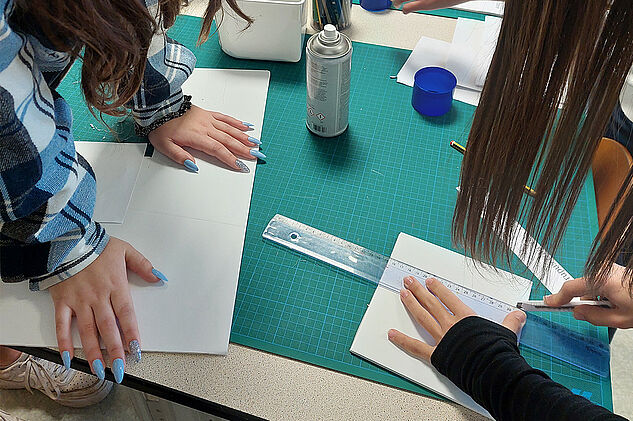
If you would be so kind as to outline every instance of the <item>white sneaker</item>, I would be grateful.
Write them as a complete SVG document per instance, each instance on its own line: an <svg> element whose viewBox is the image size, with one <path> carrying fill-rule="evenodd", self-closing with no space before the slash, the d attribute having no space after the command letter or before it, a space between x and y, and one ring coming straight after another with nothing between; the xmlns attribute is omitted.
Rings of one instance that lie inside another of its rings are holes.
<svg viewBox="0 0 633 421"><path fill-rule="evenodd" d="M105 398L112 388L112 382L100 380L95 376L71 369L67 371L63 366L23 353L18 359L6 368L0 368L0 389L28 389L32 394L32 389L39 390L61 405L77 408L92 405L99 402Z"/></svg>
<svg viewBox="0 0 633 421"><path fill-rule="evenodd" d="M11 415L0 409L0 421L26 421L24 420Z"/></svg>

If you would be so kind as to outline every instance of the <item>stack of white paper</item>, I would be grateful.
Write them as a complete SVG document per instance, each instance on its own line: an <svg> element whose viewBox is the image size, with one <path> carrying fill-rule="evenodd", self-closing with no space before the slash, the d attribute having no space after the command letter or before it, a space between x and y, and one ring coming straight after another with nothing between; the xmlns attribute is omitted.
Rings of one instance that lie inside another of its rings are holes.
<svg viewBox="0 0 633 421"><path fill-rule="evenodd" d="M426 37L422 37L419 41L397 76L397 82L413 87L415 73L422 68L430 66L438 66L448 69L456 76L458 83L454 96L457 100L474 105L478 104L481 91L483 87L494 52L501 25L501 18L487 16L484 22L470 19L458 18L453 39L451 43Z"/></svg>

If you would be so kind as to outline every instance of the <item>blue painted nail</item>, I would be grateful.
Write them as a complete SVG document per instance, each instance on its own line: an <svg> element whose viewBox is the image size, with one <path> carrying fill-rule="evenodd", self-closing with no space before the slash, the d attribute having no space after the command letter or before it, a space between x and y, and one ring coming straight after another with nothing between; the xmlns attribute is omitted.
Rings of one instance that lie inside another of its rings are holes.
<svg viewBox="0 0 633 421"><path fill-rule="evenodd" d="M250 123L246 122L242 122L242 124L249 127L253 127L254 125Z"/></svg>
<svg viewBox="0 0 633 421"><path fill-rule="evenodd" d="M254 150L250 150L250 154L255 157L261 159L265 159L266 157L266 155L265 155L259 151L252 149Z"/></svg>
<svg viewBox="0 0 633 421"><path fill-rule="evenodd" d="M248 137L248 141L255 144L260 145L263 143L260 140L253 137Z"/></svg>
<svg viewBox="0 0 633 421"><path fill-rule="evenodd" d="M104 380L105 378L105 372L103 364L101 360L97 359L93 361L92 366L93 370L96 375L100 380Z"/></svg>
<svg viewBox="0 0 633 421"><path fill-rule="evenodd" d="M71 361L69 351L63 351L61 355L62 357L63 363L65 368L68 370L70 369Z"/></svg>
<svg viewBox="0 0 633 421"><path fill-rule="evenodd" d="M118 358L113 361L112 367L112 371L116 382L120 384L121 383L124 376L124 363L122 359Z"/></svg>
<svg viewBox="0 0 633 421"><path fill-rule="evenodd" d="M132 362L137 363L141 362L141 350L139 342L136 340L132 340L129 344L129 351L130 355L132 358Z"/></svg>
<svg viewBox="0 0 633 421"><path fill-rule="evenodd" d="M166 276L161 272L155 268L152 269L152 274L154 275L161 280L165 282L168 282L168 280Z"/></svg>
<svg viewBox="0 0 633 421"><path fill-rule="evenodd" d="M184 166L189 170L193 172L198 172L199 170L198 166L191 160L188 159L184 161Z"/></svg>

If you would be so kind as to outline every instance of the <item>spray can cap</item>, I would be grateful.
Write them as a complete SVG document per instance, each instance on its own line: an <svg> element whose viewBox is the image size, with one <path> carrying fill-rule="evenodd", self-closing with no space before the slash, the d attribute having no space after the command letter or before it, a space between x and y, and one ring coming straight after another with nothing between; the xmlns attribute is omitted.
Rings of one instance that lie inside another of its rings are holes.
<svg viewBox="0 0 633 421"><path fill-rule="evenodd" d="M323 30L319 33L318 37L321 43L325 45L329 45L330 46L338 43L341 37L335 26L331 24L326 24Z"/></svg>
<svg viewBox="0 0 633 421"><path fill-rule="evenodd" d="M323 39L325 40L332 41L336 40L338 34L335 26L331 24L327 24L324 26L323 35Z"/></svg>
<svg viewBox="0 0 633 421"><path fill-rule="evenodd" d="M352 49L351 41L343 34L338 31L334 25L330 24L326 24L323 30L313 36L308 40L307 49L311 51L312 53L322 57L335 58L340 57L348 53Z"/></svg>

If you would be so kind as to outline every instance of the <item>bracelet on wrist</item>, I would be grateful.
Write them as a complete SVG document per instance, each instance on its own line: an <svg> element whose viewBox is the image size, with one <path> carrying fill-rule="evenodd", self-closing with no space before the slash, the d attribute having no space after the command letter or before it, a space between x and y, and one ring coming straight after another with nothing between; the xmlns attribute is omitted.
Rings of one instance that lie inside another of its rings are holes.
<svg viewBox="0 0 633 421"><path fill-rule="evenodd" d="M192 96L188 95L184 95L182 104L178 110L163 117L155 121L147 126L141 126L135 121L135 132L137 136L142 137L147 137L150 132L161 126L171 120L180 117L186 113L190 109L192 105L191 100Z"/></svg>

